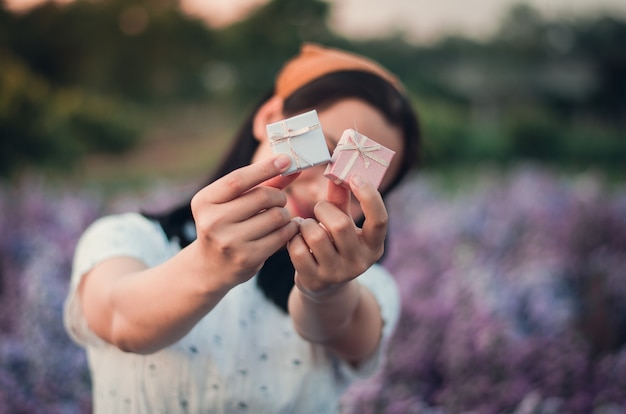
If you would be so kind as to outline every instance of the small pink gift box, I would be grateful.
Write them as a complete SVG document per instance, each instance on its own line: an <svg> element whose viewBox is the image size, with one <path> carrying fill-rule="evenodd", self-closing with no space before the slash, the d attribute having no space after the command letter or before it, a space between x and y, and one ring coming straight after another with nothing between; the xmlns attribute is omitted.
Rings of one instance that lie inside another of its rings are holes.
<svg viewBox="0 0 626 414"><path fill-rule="evenodd" d="M289 169L281 175L288 175L317 165L329 163L330 159L330 154L328 148L316 111L313 110L308 112L277 122L266 125L267 135L274 153L281 153L289 155L292 159L292 163Z"/></svg>
<svg viewBox="0 0 626 414"><path fill-rule="evenodd" d="M326 169L324 175L337 184L345 187L349 187L348 183L352 175L360 175L378 188L386 171L390 164L395 152L374 141L352 129L347 129L343 133L333 153L331 160Z"/></svg>

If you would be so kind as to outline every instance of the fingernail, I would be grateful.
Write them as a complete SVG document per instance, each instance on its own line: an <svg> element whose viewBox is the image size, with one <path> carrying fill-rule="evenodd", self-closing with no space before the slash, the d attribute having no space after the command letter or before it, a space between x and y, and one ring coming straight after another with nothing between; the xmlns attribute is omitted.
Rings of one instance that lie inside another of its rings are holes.
<svg viewBox="0 0 626 414"><path fill-rule="evenodd" d="M358 175L356 175L352 177L352 182L356 187L361 188L364 186L365 186L366 182L364 178Z"/></svg>
<svg viewBox="0 0 626 414"><path fill-rule="evenodd" d="M274 162L275 167L279 169L281 172L287 169L291 164L291 159L289 156L285 155L281 155L281 156L277 158Z"/></svg>

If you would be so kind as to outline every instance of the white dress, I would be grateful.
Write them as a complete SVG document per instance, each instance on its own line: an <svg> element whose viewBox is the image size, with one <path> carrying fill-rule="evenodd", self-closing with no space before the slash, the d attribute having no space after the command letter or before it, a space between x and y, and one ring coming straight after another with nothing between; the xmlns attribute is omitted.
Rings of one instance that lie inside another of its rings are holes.
<svg viewBox="0 0 626 414"><path fill-rule="evenodd" d="M382 345L374 357L356 370L328 353L320 346L305 341L294 330L290 317L268 300L257 286L255 278L234 288L183 338L175 344L150 355L141 355L123 352L97 337L86 323L76 291L82 276L96 264L107 258L122 255L136 257L151 267L167 260L179 251L178 244L167 239L159 224L134 213L99 218L83 235L76 249L70 289L65 304L65 326L70 336L87 351L92 378L94 413L304 413L334 413L339 411L339 399L347 387L355 380L369 376L381 365ZM384 321L383 343L389 338L399 316L399 296L394 280L382 267L375 265L357 279L374 294L381 308Z"/></svg>

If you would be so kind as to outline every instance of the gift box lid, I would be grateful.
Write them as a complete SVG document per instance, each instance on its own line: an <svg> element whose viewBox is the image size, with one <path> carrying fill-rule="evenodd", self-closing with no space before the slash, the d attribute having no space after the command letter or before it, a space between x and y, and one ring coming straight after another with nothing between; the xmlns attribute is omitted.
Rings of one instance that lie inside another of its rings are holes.
<svg viewBox="0 0 626 414"><path fill-rule="evenodd" d="M283 153L289 155L292 159L292 165L283 175L294 173L317 165L329 163L330 159L330 155L326 141L315 109L307 112L273 123L266 125L267 134L272 150L276 153Z"/></svg>
<svg viewBox="0 0 626 414"><path fill-rule="evenodd" d="M390 163L396 152L379 143L353 129L347 129L343 133L333 153L331 160L326 169L324 175L337 184L348 187L347 183L354 174L359 175L371 182L377 189Z"/></svg>

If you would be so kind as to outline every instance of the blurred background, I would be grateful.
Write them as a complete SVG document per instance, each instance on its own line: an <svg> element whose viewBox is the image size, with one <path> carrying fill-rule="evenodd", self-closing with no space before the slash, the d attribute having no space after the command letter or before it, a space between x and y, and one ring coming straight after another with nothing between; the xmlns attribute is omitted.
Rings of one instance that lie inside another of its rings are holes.
<svg viewBox="0 0 626 414"><path fill-rule="evenodd" d="M237 0L78 0L50 1L0 0L0 361L0 413L70 413L90 411L89 380L84 352L70 342L62 328L61 314L76 240L87 225L100 215L129 210L159 210L189 196L210 172L238 125L263 93L270 89L275 73L305 40L345 48L377 59L403 79L419 115L424 137L421 169L388 199L391 221L389 253L383 264L393 271L403 291L403 316L381 375L353 388L345 399L345 412L444 413L474 411L480 413L617 413L626 411L626 193L626 3L618 0L522 1L481 0L467 4L450 1L368 0Z"/></svg>

